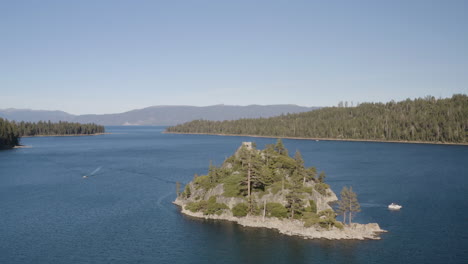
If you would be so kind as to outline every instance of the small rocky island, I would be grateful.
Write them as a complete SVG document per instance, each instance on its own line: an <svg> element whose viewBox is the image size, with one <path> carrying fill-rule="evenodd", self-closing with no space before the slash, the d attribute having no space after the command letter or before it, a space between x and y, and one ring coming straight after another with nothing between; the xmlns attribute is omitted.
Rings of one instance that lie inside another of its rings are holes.
<svg viewBox="0 0 468 264"><path fill-rule="evenodd" d="M277 229L280 233L299 236L312 239L316 238L333 239L380 239L379 233L384 232L377 223L364 224L350 223L354 210L346 211L341 208L340 213L348 217L348 225L336 220L337 215L330 204L338 201L337 196L324 181L326 175L322 172L317 174L315 167L305 168L303 159L299 151L295 153L294 158L290 157L281 140L274 145L267 145L264 150L257 150L255 144L250 142L243 142L234 155L226 159L219 168L210 164L208 175L199 176L195 175L194 180L186 185L184 191L180 193L174 203L180 206L182 213L193 217L234 221L243 226L268 228Z"/></svg>

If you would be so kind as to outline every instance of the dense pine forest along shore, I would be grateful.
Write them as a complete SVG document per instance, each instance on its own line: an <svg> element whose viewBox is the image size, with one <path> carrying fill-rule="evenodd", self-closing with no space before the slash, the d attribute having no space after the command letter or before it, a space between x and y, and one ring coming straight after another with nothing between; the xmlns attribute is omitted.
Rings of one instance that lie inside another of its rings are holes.
<svg viewBox="0 0 468 264"><path fill-rule="evenodd" d="M251 135L243 134L229 134L197 133L173 132L164 131L163 133L168 134L194 135L210 135L219 136L242 137L265 138L277 138L286 139L305 140L328 141L335 141L358 142L370 142L391 143L414 144L423 144L446 145L467 145L468 147L468 142L461 143L441 142L417 141L407 141L385 140L377 140L355 139L348 139L326 138L321 138L299 137L292 137L270 136Z"/></svg>
<svg viewBox="0 0 468 264"><path fill-rule="evenodd" d="M93 136L104 135L113 134L111 133L95 133L91 134L52 134L42 135L24 136L21 137L67 137L84 136Z"/></svg>
<svg viewBox="0 0 468 264"><path fill-rule="evenodd" d="M0 149L8 149L20 145L20 138L23 137L46 136L74 136L97 135L105 134L105 130L104 126L93 124L85 124L66 122L57 122L59 123L45 122L40 121L36 123L30 122L18 122L10 121L0 118Z"/></svg>
<svg viewBox="0 0 468 264"><path fill-rule="evenodd" d="M457 94L445 99L437 99L430 96L413 100L408 99L400 102L376 103L364 103L354 107L328 107L308 112L296 114L289 114L271 118L243 119L231 121L217 121L197 120L167 128L166 132L171 133L249 136L258 136L265 137L328 140L366 141L413 143L455 144L468 145L468 95Z"/></svg>
<svg viewBox="0 0 468 264"><path fill-rule="evenodd" d="M20 137L16 126L14 123L4 119L0 118L0 149L7 149L12 148L19 145L19 139Z"/></svg>

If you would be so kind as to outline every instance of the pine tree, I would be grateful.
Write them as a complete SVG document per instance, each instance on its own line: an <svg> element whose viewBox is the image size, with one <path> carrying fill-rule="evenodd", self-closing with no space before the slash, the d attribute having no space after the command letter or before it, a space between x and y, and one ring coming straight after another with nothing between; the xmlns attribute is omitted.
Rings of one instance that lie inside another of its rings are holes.
<svg viewBox="0 0 468 264"><path fill-rule="evenodd" d="M288 156L288 151L285 147L281 139L278 139L276 144L275 145L275 151L281 155Z"/></svg>
<svg viewBox="0 0 468 264"><path fill-rule="evenodd" d="M296 150L296 152L294 156L294 159L296 163L296 166L294 175L300 179L301 181L302 179L302 185L304 186L306 182L307 178L307 174L304 168L304 161L301 154L299 150Z"/></svg>
<svg viewBox="0 0 468 264"><path fill-rule="evenodd" d="M343 214L343 222L346 223L346 217L348 214L348 222L350 226L352 223L352 219L355 214L361 211L359 202L358 202L356 193L353 192L352 187L347 188L345 185L342 190L340 194L341 195L341 199L338 203L338 210L337 210L339 214Z"/></svg>
<svg viewBox="0 0 468 264"><path fill-rule="evenodd" d="M342 214L343 216L343 223L347 224L346 223L346 215L348 211L347 208L347 202L345 202L349 200L349 191L347 187L345 186L344 186L340 194L341 198L338 202L338 205L337 214Z"/></svg>

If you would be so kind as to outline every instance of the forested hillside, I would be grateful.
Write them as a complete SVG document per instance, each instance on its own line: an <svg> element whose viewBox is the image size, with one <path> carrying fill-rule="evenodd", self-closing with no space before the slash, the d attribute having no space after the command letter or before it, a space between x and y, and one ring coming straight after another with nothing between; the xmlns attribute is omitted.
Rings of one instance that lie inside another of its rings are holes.
<svg viewBox="0 0 468 264"><path fill-rule="evenodd" d="M0 118L0 149L10 148L15 146L19 144L19 136L17 128L15 124L4 119Z"/></svg>
<svg viewBox="0 0 468 264"><path fill-rule="evenodd" d="M262 117L266 118L280 115L280 114L305 112L317 109L317 107L305 107L294 105L250 105L246 106L224 105L214 105L201 107L195 106L154 106L141 109L137 109L122 113L108 114L100 114L74 115L61 111L52 111L21 109L0 109L0 117L6 119L13 121L36 122L43 120L49 120L53 122L62 121L84 123L94 123L102 125L175 125L199 119L218 121L223 120L236 120L242 118L258 118Z"/></svg>
<svg viewBox="0 0 468 264"><path fill-rule="evenodd" d="M208 175L196 176L192 182L186 185L184 191L178 197L178 201L185 204L184 208L193 212L202 212L206 215L215 214L219 215L230 210L235 217L244 217L248 215L261 215L261 211L267 217L299 219L308 227L315 225L319 225L325 228L336 227L343 228L342 224L335 220L336 215L327 202L336 201L336 196L330 189L329 185L323 182L326 176L324 172L317 173L315 166L306 168L301 153L296 151L294 158L290 157L287 151L280 138L275 145L267 145L264 150L258 150L253 142L244 142L234 155L226 159L221 167L217 167L210 164ZM231 204L232 208L226 205Z"/></svg>
<svg viewBox="0 0 468 264"><path fill-rule="evenodd" d="M446 99L437 99L431 96L412 100L408 99L400 102L376 103L363 103L356 107L329 107L305 113L283 115L278 117L254 119L243 119L232 121L212 121L198 120L167 128L167 132L190 133L230 134L284 137L293 137L368 140L397 141L446 142L453 143L468 143L468 96L459 94Z"/></svg>
<svg viewBox="0 0 468 264"><path fill-rule="evenodd" d="M105 132L104 126L97 125L92 123L88 124L75 123L67 122L61 122L55 123L40 121L36 123L28 122L24 122L14 123L17 127L20 136L27 136L50 135L87 135L101 133Z"/></svg>
<svg viewBox="0 0 468 264"><path fill-rule="evenodd" d="M104 126L100 126L95 124L86 124L63 122L54 123L41 121L36 123L28 122L21 122L19 123L13 122L0 118L0 149L10 148L19 145L19 140L21 136L36 136L59 135L88 135L106 132Z"/></svg>

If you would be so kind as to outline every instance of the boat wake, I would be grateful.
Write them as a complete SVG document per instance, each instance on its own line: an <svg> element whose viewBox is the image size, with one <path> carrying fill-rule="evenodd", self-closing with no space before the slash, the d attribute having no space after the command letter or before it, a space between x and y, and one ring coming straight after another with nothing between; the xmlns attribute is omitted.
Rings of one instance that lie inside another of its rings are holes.
<svg viewBox="0 0 468 264"><path fill-rule="evenodd" d="M89 178L87 177L92 176L94 175L101 170L102 166L100 166L97 168L88 175L84 175L83 178Z"/></svg>
<svg viewBox="0 0 468 264"><path fill-rule="evenodd" d="M157 207L164 209L164 210L168 210L167 206L165 206L167 205L162 203L163 201L164 200L169 197L169 196L174 194L174 192L170 192L158 198L157 203L156 202Z"/></svg>
<svg viewBox="0 0 468 264"><path fill-rule="evenodd" d="M360 206L363 207L369 208L380 207L385 207L387 206L383 204L371 203L360 203Z"/></svg>

